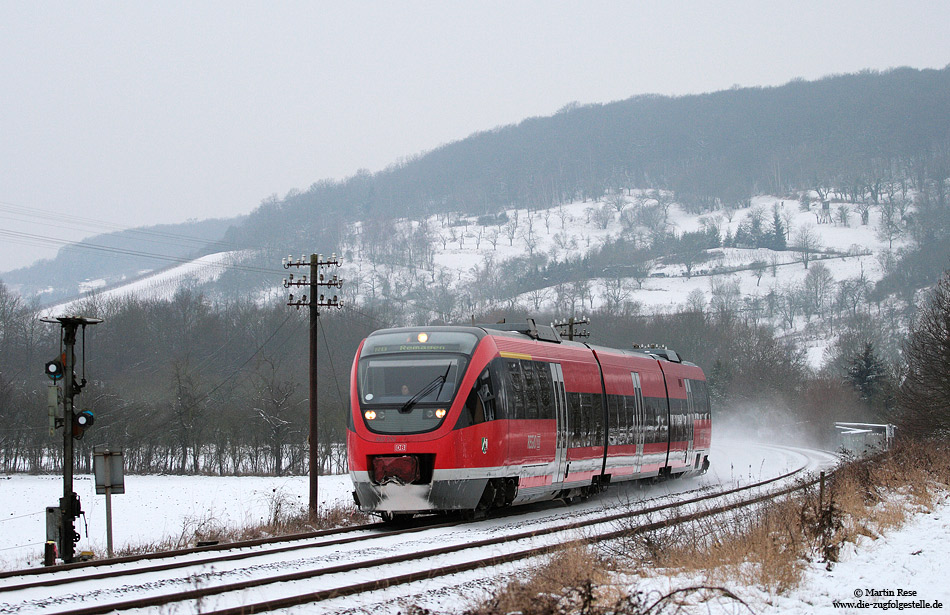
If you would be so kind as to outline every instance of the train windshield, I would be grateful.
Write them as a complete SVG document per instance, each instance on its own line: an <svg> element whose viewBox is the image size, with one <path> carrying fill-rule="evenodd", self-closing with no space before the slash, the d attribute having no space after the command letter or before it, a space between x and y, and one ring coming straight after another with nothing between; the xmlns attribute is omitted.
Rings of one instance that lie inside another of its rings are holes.
<svg viewBox="0 0 950 615"><path fill-rule="evenodd" d="M472 334L459 332L440 332L426 333L415 331L377 335L368 338L361 353L358 369L358 393L366 426L377 433L420 433L437 428L441 423L456 393L471 354L479 338Z"/></svg>

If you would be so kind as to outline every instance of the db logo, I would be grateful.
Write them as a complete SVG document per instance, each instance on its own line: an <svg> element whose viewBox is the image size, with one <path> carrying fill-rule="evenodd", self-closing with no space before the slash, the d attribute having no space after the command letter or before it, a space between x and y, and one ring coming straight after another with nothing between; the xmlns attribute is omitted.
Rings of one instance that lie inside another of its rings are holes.
<svg viewBox="0 0 950 615"><path fill-rule="evenodd" d="M408 446L404 443L396 443L394 446L394 451L397 452L406 452Z"/></svg>

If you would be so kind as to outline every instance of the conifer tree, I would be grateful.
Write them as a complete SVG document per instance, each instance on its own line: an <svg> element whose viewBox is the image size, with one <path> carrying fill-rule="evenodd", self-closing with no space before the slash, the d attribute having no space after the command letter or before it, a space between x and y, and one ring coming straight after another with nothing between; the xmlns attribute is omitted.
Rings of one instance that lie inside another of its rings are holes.
<svg viewBox="0 0 950 615"><path fill-rule="evenodd" d="M950 271L946 271L933 291L927 305L921 310L905 350L907 361L907 373L900 390L900 410L899 425L905 433L920 436L944 436L950 433Z"/></svg>

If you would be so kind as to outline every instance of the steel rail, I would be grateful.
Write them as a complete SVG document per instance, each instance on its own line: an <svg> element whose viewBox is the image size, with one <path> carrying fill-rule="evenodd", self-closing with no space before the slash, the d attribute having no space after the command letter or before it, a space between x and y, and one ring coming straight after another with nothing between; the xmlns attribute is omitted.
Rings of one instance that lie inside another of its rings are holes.
<svg viewBox="0 0 950 615"><path fill-rule="evenodd" d="M440 517L425 517L412 520L397 529L388 523L376 523L243 541L115 558L35 569L29 569L0 573L0 579L21 576L37 576L72 570L78 568L101 567L152 560L177 558L198 553L241 550L269 544L288 542L300 543L267 549L215 555L197 560L181 560L137 568L127 568L89 574L51 578L0 587L0 593L23 590L38 587L52 587L73 583L179 569L197 565L239 560L266 555L283 553L309 548L340 545L445 527L451 527L465 523L466 519L458 518L440 522ZM341 538L318 542L309 542L313 539L360 531L384 530L382 532L347 538ZM523 513L518 507L499 512L494 518L498 519Z"/></svg>
<svg viewBox="0 0 950 615"><path fill-rule="evenodd" d="M389 531L366 535L338 538L320 542L310 542L312 536L292 538L285 537L282 541L291 540L304 542L262 550L251 550L208 557L195 560L176 561L139 568L128 568L78 576L63 577L0 587L0 593L40 587L52 587L66 584L156 572L161 572L203 564L232 561L311 548L349 544L356 542L418 532L441 527L450 527L462 523L461 520L435 524L423 524L395 530L385 524L374 524L341 529L348 530L373 528L381 525L387 527ZM231 550L244 549L266 543L254 544L232 543L226 547ZM202 552L201 548L187 550L186 554L176 553L175 557ZM102 565L120 563L115 560L108 560ZM163 557L174 557L166 552Z"/></svg>
<svg viewBox="0 0 950 615"><path fill-rule="evenodd" d="M417 552L334 566L317 570L307 570L210 587L201 588L159 596L154 596L57 612L57 615L96 615L131 609L155 607L184 602L278 583L305 580L322 576L409 562L474 549L543 536L655 513L681 507L754 489L789 478L803 471L805 466L778 476L739 487L665 504L606 516L595 519L556 525L520 533ZM381 589L386 587L430 578L531 557L564 547L567 543L559 543L470 562L444 566L436 570L426 570L339 588L325 590L223 610L216 613L253 613ZM725 510L745 506L776 497L814 483L816 480L777 492L721 507ZM642 531L675 523L668 520L644 525ZM687 515L680 523L688 521ZM191 565L204 563L192 561Z"/></svg>
<svg viewBox="0 0 950 615"><path fill-rule="evenodd" d="M330 535L370 529L378 529L386 527L385 523L376 522L367 524L292 534L196 547L189 547L180 549L102 559L58 565L40 568L32 568L4 571L0 571L0 579L22 576L41 576L66 571L166 558L175 557L197 553L202 553L259 546L273 543L312 539ZM0 588L2 592L8 588Z"/></svg>
<svg viewBox="0 0 950 615"><path fill-rule="evenodd" d="M205 615L247 615L318 602L357 594L383 590L394 586L432 579L477 569L497 566L507 563L539 556L585 544L640 534L697 520L780 497L816 484L818 478L801 485L797 485L749 499L638 526L553 544L545 545L471 561L445 565L387 578L309 593L207 612ZM420 560L433 555L440 555L451 551L422 552L415 558ZM497 543L492 540L483 545L472 543L465 548L476 548ZM598 525L608 521L597 521ZM525 537L515 537L519 541Z"/></svg>

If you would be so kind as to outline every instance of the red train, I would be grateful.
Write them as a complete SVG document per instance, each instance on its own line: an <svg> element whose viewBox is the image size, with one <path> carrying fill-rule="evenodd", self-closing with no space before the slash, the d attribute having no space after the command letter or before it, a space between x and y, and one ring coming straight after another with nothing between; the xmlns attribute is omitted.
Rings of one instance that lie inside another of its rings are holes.
<svg viewBox="0 0 950 615"><path fill-rule="evenodd" d="M679 476L706 471L711 438L711 414L705 377L701 369L665 349L621 350L562 340L554 328L529 322L520 324L404 328L375 331L361 343L351 371L351 410L347 432L348 462L359 509L379 513L386 519L417 513L477 511L555 498L569 499L597 492L613 482L666 475Z"/></svg>

